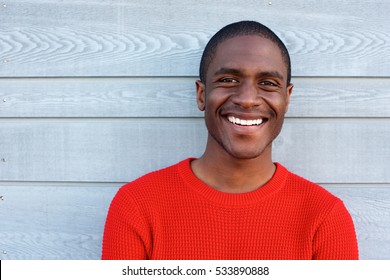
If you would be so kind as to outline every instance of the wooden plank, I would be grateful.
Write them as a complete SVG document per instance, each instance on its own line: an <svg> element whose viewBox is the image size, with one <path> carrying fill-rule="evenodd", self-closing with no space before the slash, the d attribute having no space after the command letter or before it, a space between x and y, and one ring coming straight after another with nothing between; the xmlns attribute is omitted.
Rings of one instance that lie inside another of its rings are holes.
<svg viewBox="0 0 390 280"><path fill-rule="evenodd" d="M195 77L190 78L91 78L73 79L73 78L2 79L0 85L0 117L128 117L201 117L202 113L197 108L195 100ZM288 114L289 117L390 117L390 78L294 78L293 82L295 86Z"/></svg>
<svg viewBox="0 0 390 280"><path fill-rule="evenodd" d="M0 183L0 193L4 198L0 203L0 217L1 223L0 240L0 259L100 259L103 229L108 206L120 184L89 184L15 183ZM367 185L363 186L347 185L324 185L328 190L343 199L353 218L358 237L361 259L390 259L390 254L390 185Z"/></svg>
<svg viewBox="0 0 390 280"><path fill-rule="evenodd" d="M177 162L187 157L197 157L203 153L207 135L203 119L152 118L148 119L136 118L132 119L6 119L0 122L0 160L0 180L11 181L63 181L120 182L129 181L145 173ZM281 134L274 144L274 159L284 164L293 171L313 181L321 183L390 183L390 174L385 167L390 164L390 148L388 144L390 135L390 123L388 119L375 118L371 119L293 119L287 119Z"/></svg>
<svg viewBox="0 0 390 280"><path fill-rule="evenodd" d="M70 184L63 184L53 185L42 183L43 184L23 185L19 184L13 185L0 184L0 192L2 196L0 216L1 223L0 240L0 259L100 259L102 236L107 211L111 200L117 190L117 186L101 185L97 184L94 186L81 184L77 186Z"/></svg>
<svg viewBox="0 0 390 280"><path fill-rule="evenodd" d="M187 78L128 78L122 78L74 79L42 79L4 79L0 84L0 117L181 117L202 116L196 105L195 94L195 79Z"/></svg>
<svg viewBox="0 0 390 280"><path fill-rule="evenodd" d="M387 144L390 139L390 123L388 119L326 119L321 118L317 119L294 119L288 120L281 134L274 143L274 159L283 163L293 171L313 181L320 183L389 183L390 175L385 168L390 162L390 148Z"/></svg>
<svg viewBox="0 0 390 280"><path fill-rule="evenodd" d="M0 30L0 63L0 77L47 76L193 76L198 74L198 65L201 52L209 37L224 25L244 18L262 21L282 37L290 50L293 62L293 74L299 76L379 76L384 77L390 75L390 44L388 6L387 0L375 1L355 1L354 6L347 2L337 1L307 5L305 1L294 1L282 0L275 2L251 0L230 2L229 6L220 2L180 0L160 1L74 1L70 2L56 1L26 1L18 0L0 8L2 23ZM202 18L208 20L199 20L199 15L197 11L202 11Z"/></svg>
<svg viewBox="0 0 390 280"><path fill-rule="evenodd" d="M341 78L335 79L329 78L293 78L294 88L293 94L291 98L291 102L287 116L292 117L360 117L390 117L390 79L367 79L363 78L359 79Z"/></svg>
<svg viewBox="0 0 390 280"><path fill-rule="evenodd" d="M0 180L27 181L82 181L105 182L122 182L138 176L145 172L180 160L191 155L197 155L204 141L199 140L206 138L204 126L202 120L182 119L96 119L68 120L62 119L34 120L36 121L14 119L5 121L0 124L0 135L4 135L0 140L0 146L4 148L0 157L5 159L0 169Z"/></svg>

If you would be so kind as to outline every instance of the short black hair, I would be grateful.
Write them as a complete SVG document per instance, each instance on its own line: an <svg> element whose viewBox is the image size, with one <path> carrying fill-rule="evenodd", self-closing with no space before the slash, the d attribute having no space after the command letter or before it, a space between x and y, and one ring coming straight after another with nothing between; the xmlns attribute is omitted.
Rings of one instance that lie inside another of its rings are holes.
<svg viewBox="0 0 390 280"><path fill-rule="evenodd" d="M208 69L216 53L217 48L219 44L229 39L241 36L253 35L257 35L263 38L269 39L276 44L279 48L284 62L285 62L287 69L287 84L290 84L291 78L291 62L289 53L285 45L281 40L272 30L260 23L255 21L240 21L228 25L219 30L209 41L204 49L200 64L199 73L199 77L202 82L205 83Z"/></svg>

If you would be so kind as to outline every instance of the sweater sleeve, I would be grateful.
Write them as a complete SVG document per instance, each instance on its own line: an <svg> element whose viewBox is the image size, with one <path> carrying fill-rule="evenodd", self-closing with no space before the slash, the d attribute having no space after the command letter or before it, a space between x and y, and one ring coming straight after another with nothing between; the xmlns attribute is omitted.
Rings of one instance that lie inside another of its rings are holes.
<svg viewBox="0 0 390 280"><path fill-rule="evenodd" d="M345 207L342 201L338 201L333 208L320 225L315 234L313 242L313 259L324 260L353 260L358 259L358 246L353 221L348 211Z"/></svg>
<svg viewBox="0 0 390 280"><path fill-rule="evenodd" d="M140 260L149 258L149 254L151 245L151 236L145 221L141 217L140 213L131 197L128 196L124 190L120 189L112 201L107 215L103 238L102 253L102 259L111 260L127 260L136 259Z"/></svg>

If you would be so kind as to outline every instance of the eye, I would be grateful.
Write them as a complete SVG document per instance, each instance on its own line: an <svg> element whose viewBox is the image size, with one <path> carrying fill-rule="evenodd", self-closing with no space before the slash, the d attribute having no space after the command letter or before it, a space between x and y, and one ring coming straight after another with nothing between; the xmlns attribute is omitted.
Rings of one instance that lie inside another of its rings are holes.
<svg viewBox="0 0 390 280"><path fill-rule="evenodd" d="M269 86L276 87L279 86L275 83L271 81L261 81L259 84L263 86Z"/></svg>
<svg viewBox="0 0 390 280"><path fill-rule="evenodd" d="M240 82L238 80L234 78L229 78L230 77L226 78L221 78L219 81L219 82L224 83L236 83Z"/></svg>

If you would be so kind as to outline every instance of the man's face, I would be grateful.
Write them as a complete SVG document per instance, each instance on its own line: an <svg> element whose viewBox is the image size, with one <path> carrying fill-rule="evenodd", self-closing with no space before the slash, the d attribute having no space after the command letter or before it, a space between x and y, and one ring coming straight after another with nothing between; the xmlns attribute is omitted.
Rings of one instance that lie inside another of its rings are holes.
<svg viewBox="0 0 390 280"><path fill-rule="evenodd" d="M287 68L280 51L276 44L269 40L258 36L241 36L224 41L218 46L216 54L208 69L205 84L197 80L197 100L199 109L205 110L205 121L209 132L208 147L214 153L225 152L236 159L250 159L259 157L267 151L270 156L272 143L279 133L282 127L284 116L287 111L290 96L293 86L287 84Z"/></svg>

